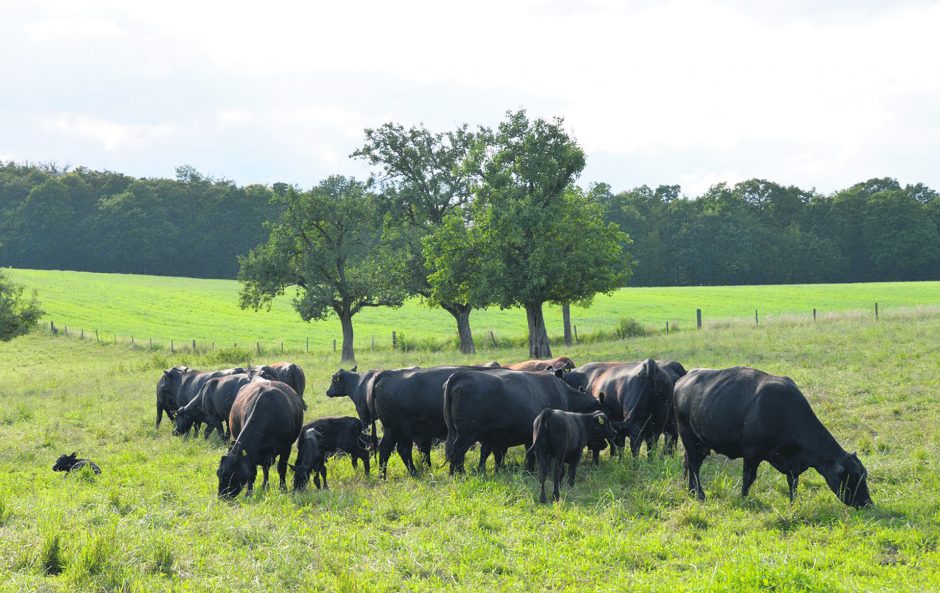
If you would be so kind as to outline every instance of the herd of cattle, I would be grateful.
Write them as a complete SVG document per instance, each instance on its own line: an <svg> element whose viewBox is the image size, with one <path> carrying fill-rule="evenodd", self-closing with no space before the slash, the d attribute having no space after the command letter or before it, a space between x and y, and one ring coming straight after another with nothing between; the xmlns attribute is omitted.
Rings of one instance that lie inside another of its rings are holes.
<svg viewBox="0 0 940 593"><path fill-rule="evenodd" d="M510 446L526 446L525 463L531 473L537 462L542 502L546 501L545 480L551 474L555 501L567 466L570 486L585 448L592 451L594 464L599 463L600 452L609 447L613 456L624 449L628 440L634 457L645 442L652 456L662 435L669 454L682 439L689 491L704 501L699 469L710 450L744 462L741 495L746 496L761 462L765 461L787 477L791 502L801 473L814 467L841 501L856 508L871 505L865 469L856 455L845 451L816 416L794 381L747 367L686 370L679 362L659 360L591 363L578 367L567 357L509 365L451 366L358 372L356 367L333 374L326 396L351 398L359 417L330 417L303 424L305 377L301 367L288 362L204 372L180 366L165 370L157 385L157 428L164 413L175 422L175 435L205 426L205 439L215 430L224 439L234 439L218 466L218 495L226 498L252 491L258 466L263 467L263 487L267 486L269 469L277 457L280 486L285 489L288 465L294 472L294 490L304 489L310 480L326 489L326 458L341 451L349 455L355 468L361 460L367 476L370 470L370 450L376 453L383 478L394 449L412 475L418 471L411 455L415 444L429 467L433 444L443 441L451 473L463 471L466 452L479 443L479 471L492 453L498 471ZM287 463L296 443L297 453L294 465Z"/></svg>

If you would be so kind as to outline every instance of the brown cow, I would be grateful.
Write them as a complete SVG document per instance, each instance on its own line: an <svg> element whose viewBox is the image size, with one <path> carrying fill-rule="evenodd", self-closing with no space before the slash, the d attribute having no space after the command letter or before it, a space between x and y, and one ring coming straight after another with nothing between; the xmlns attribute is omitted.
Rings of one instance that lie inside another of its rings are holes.
<svg viewBox="0 0 940 593"><path fill-rule="evenodd" d="M507 365L504 365L504 368L520 371L527 371L531 372L551 370L556 371L560 369L565 371L573 369L576 365L570 358L561 356L553 359L543 360L530 360Z"/></svg>

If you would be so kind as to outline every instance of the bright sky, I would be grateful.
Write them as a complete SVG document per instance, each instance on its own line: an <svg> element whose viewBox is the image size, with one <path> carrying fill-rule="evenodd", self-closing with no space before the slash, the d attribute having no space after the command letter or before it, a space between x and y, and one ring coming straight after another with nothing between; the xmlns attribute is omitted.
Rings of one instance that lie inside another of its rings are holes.
<svg viewBox="0 0 940 593"><path fill-rule="evenodd" d="M307 187L332 173L367 175L364 164L347 157L362 141L362 128L393 121L445 130L464 122L495 127L507 109L524 107L533 115L562 116L587 153L588 165L580 182L607 181L618 191L643 184L679 184L694 196L716 182L759 177L829 192L878 175L940 188L940 2L858 0L685 2L448 1L245 2L73 0L59 2L0 0L0 159L82 165L136 175L173 177L176 165L191 164L202 172L243 183L282 181Z"/></svg>

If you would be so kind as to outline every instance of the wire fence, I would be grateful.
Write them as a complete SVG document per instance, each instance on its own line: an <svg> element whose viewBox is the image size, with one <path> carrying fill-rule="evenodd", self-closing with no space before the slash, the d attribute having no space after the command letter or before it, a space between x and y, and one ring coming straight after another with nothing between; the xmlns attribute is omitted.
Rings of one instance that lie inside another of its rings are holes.
<svg viewBox="0 0 940 593"><path fill-rule="evenodd" d="M332 340L331 348L312 347L309 336L302 341L277 339L224 342L219 341L190 339L184 340L144 337L139 334L122 334L97 328L89 329L57 325L55 321L49 321L45 331L54 336L72 338L104 345L119 345L135 349L174 353L204 353L229 349L249 352L258 355L315 353L324 354L341 351L342 341L340 337ZM709 320L701 307L695 311L695 331L746 326L759 327L772 324L790 325L852 319L878 320L886 314L876 301L868 311L850 310L823 313L816 308L804 313L790 313L763 315L755 308L753 317L721 317ZM569 345L628 339L657 334L673 334L687 330L675 321L668 321L657 327L627 318L621 318L613 327L578 332L578 325L573 323L570 344L561 335L549 337L552 343ZM458 350L458 339L413 338L393 330L388 338L377 340L375 336L370 336L365 347L372 351L435 351ZM491 328L475 334L476 351L523 347L528 343L528 337L499 335ZM891 308L891 317L908 314L940 312L940 306Z"/></svg>

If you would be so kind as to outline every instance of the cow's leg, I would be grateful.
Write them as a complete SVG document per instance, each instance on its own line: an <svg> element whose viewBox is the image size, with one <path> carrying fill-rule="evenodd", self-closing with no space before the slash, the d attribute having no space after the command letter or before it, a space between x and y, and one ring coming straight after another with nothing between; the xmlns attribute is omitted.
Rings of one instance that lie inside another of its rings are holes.
<svg viewBox="0 0 940 593"><path fill-rule="evenodd" d="M387 466L389 458L395 446L395 440L387 430L383 435L379 445L379 468L383 479L386 479L387 475Z"/></svg>
<svg viewBox="0 0 940 593"><path fill-rule="evenodd" d="M223 429L223 425L221 421L216 417L214 427L217 432L219 437L223 443L228 437L227 431Z"/></svg>
<svg viewBox="0 0 940 593"><path fill-rule="evenodd" d="M670 417L664 430L664 443L665 453L670 456L674 455L676 449L678 438L678 431L675 419L674 414L670 414Z"/></svg>
<svg viewBox="0 0 940 593"><path fill-rule="evenodd" d="M576 460L568 464L569 484L569 488L572 488L574 486L576 471L579 461L577 458Z"/></svg>
<svg viewBox="0 0 940 593"><path fill-rule="evenodd" d="M225 427L225 431L224 435L223 440L227 440L231 438L231 432L228 420L224 418Z"/></svg>
<svg viewBox="0 0 940 593"><path fill-rule="evenodd" d="M743 461L743 471L741 493L741 497L747 497L750 489L757 476L757 470L761 460L758 458L753 456L745 455Z"/></svg>
<svg viewBox="0 0 940 593"><path fill-rule="evenodd" d="M488 442L481 442L480 447L480 455L479 462L477 470L480 474L486 474L486 462L492 451L492 449Z"/></svg>
<svg viewBox="0 0 940 593"><path fill-rule="evenodd" d="M158 400L156 410L156 418L155 429L159 429L162 419L163 411L163 407Z"/></svg>
<svg viewBox="0 0 940 593"><path fill-rule="evenodd" d="M450 464L450 471L451 475L464 472L464 462L466 453L475 441L475 437L472 438L460 437L453 442Z"/></svg>
<svg viewBox="0 0 940 593"><path fill-rule="evenodd" d="M282 491L287 491L287 486L286 479L288 464L292 449L292 444L288 444L280 453L277 468L279 476L279 486Z"/></svg>
<svg viewBox="0 0 940 593"><path fill-rule="evenodd" d="M557 456L554 460L554 473L553 478L554 482L553 497L554 502L560 500L560 485L565 473L565 465L563 456Z"/></svg>
<svg viewBox="0 0 940 593"><path fill-rule="evenodd" d="M257 472L257 466L252 460L251 465L250 473L247 485L246 496L251 496L254 488L254 484L256 480Z"/></svg>
<svg viewBox="0 0 940 593"><path fill-rule="evenodd" d="M791 470L786 473L789 490L789 496L791 504L794 502L798 485L799 475L796 471Z"/></svg>
<svg viewBox="0 0 940 593"><path fill-rule="evenodd" d="M543 454L538 455L539 476L539 480L541 487L540 500L541 504L547 502L545 492L545 483L551 464L551 458Z"/></svg>
<svg viewBox="0 0 940 593"><path fill-rule="evenodd" d="M532 441L527 441L524 445L526 449L525 459L526 469L529 473L533 473L535 470L535 456L532 450Z"/></svg>
<svg viewBox="0 0 940 593"><path fill-rule="evenodd" d="M418 442L418 447L422 455L424 461L428 468L432 467L431 457L431 453L433 441L432 437L422 437Z"/></svg>
<svg viewBox="0 0 940 593"><path fill-rule="evenodd" d="M494 473L502 470L503 466L504 460L507 450L506 448L495 448L493 451L494 460L495 464L494 469Z"/></svg>
<svg viewBox="0 0 940 593"><path fill-rule="evenodd" d="M322 477L323 485L323 489L328 489L327 478L327 473L326 466L324 463L320 470L320 474Z"/></svg>
<svg viewBox="0 0 940 593"><path fill-rule="evenodd" d="M688 486L690 494L696 495L699 500L704 501L705 495L701 485L699 473L701 465L708 454L708 450L702 442L694 433L690 427L685 427L680 424L679 429L685 452L685 464L688 476Z"/></svg>
<svg viewBox="0 0 940 593"><path fill-rule="evenodd" d="M208 440L213 431L214 431L215 427L213 424L207 422L206 427L204 431L204 440Z"/></svg>
<svg viewBox="0 0 940 593"><path fill-rule="evenodd" d="M365 475L369 477L370 471L370 461L368 452L367 451L361 454L361 458L364 466ZM355 457L352 458L355 459Z"/></svg>
<svg viewBox="0 0 940 593"><path fill-rule="evenodd" d="M261 463L262 467L263 477L262 490L266 490L268 486L269 476L269 472L270 466L273 460L272 458L268 458Z"/></svg>
<svg viewBox="0 0 940 593"><path fill-rule="evenodd" d="M595 466L599 465L600 453L600 448L596 447L592 449L592 455L593 465L596 465Z"/></svg>
<svg viewBox="0 0 940 593"><path fill-rule="evenodd" d="M414 446L412 437L405 437L398 440L396 447L400 457L411 475L416 475L417 471L413 461L412 455Z"/></svg>

